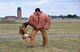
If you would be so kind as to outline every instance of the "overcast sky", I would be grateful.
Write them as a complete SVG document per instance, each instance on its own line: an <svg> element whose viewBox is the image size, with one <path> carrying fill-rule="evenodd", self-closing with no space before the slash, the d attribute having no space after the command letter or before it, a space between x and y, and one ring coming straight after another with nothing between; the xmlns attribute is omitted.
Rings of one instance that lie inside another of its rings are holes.
<svg viewBox="0 0 80 52"><path fill-rule="evenodd" d="M51 15L62 15L73 14L71 15L76 14L79 16L80 16L80 0L0 0L0 17L9 16L16 16L17 12L16 14L17 8L17 7L21 7L22 9L22 16L24 17L28 17L33 13L35 8L40 8L43 12L48 14Z"/></svg>

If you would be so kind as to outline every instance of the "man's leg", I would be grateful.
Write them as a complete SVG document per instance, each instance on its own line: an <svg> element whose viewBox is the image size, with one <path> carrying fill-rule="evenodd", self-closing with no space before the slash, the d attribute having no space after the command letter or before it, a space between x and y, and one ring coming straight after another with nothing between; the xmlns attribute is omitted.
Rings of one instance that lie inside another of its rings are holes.
<svg viewBox="0 0 80 52"><path fill-rule="evenodd" d="M48 35L46 31L47 30L43 28L39 30L41 31L43 38L43 46L44 48L47 44L48 40Z"/></svg>
<svg viewBox="0 0 80 52"><path fill-rule="evenodd" d="M30 47L33 47L35 42L35 37L38 31L39 30L33 29L31 34L30 37Z"/></svg>

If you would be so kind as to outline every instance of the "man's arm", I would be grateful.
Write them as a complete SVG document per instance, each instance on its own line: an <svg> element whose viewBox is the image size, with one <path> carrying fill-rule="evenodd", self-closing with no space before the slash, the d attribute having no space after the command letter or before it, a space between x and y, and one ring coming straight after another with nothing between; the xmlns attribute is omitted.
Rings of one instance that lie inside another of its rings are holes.
<svg viewBox="0 0 80 52"><path fill-rule="evenodd" d="M36 29L40 29L39 28L38 24L35 23L32 16L30 16L28 22L29 25Z"/></svg>
<svg viewBox="0 0 80 52"><path fill-rule="evenodd" d="M48 30L50 28L51 20L50 22L50 17L47 15L46 14L45 21L46 21L45 28Z"/></svg>

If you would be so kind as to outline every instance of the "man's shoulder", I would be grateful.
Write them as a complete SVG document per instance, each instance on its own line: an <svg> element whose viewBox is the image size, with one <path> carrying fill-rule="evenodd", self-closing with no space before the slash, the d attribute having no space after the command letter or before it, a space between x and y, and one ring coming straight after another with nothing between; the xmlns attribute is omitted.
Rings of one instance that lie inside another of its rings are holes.
<svg viewBox="0 0 80 52"><path fill-rule="evenodd" d="M42 13L43 16L49 16L45 13Z"/></svg>

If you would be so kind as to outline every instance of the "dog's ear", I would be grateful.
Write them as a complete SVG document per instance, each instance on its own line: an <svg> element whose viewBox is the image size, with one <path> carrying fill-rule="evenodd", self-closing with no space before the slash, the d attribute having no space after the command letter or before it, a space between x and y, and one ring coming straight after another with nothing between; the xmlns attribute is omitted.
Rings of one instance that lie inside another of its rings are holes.
<svg viewBox="0 0 80 52"><path fill-rule="evenodd" d="M22 28L23 30L22 26L19 26L20 31Z"/></svg>
<svg viewBox="0 0 80 52"><path fill-rule="evenodd" d="M20 28L21 28L20 24L19 27Z"/></svg>
<svg viewBox="0 0 80 52"><path fill-rule="evenodd" d="M22 35L24 35L25 31L24 33L24 28L21 27L23 26L19 26L19 33Z"/></svg>

